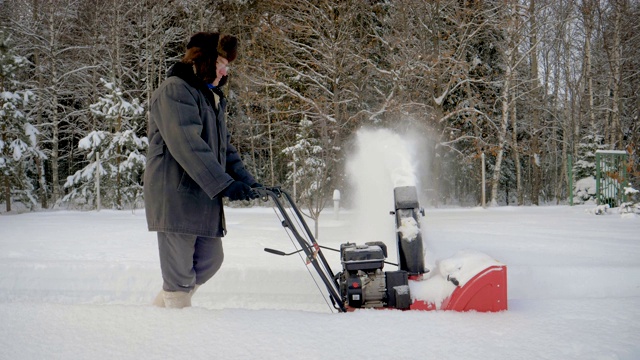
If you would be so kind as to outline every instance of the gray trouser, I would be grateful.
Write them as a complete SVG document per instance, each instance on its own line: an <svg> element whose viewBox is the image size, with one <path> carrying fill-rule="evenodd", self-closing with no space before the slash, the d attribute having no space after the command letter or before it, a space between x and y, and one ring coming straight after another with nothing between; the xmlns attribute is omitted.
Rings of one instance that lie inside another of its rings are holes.
<svg viewBox="0 0 640 360"><path fill-rule="evenodd" d="M209 238L186 234L157 232L161 270L163 279L163 290L168 291L181 291L188 292L196 285L204 284L208 280L220 269L224 256L221 238Z"/></svg>

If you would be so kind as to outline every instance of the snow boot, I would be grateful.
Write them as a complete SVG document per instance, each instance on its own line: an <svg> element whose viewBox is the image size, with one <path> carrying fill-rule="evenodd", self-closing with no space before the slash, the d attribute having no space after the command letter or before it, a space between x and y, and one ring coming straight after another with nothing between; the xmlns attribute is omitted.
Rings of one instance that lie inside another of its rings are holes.
<svg viewBox="0 0 640 360"><path fill-rule="evenodd" d="M163 293L164 295L164 290L160 290L156 297L155 298L152 304L155 306L164 308L165 306L164 298Z"/></svg>
<svg viewBox="0 0 640 360"><path fill-rule="evenodd" d="M191 298L192 292L188 292L178 291L173 292L163 291L163 295L164 303L165 307L170 308L175 308L180 309L186 307L191 307Z"/></svg>
<svg viewBox="0 0 640 360"><path fill-rule="evenodd" d="M192 297L197 290L200 286L201 285L196 284L192 290L191 290L189 294L190 294L190 297Z"/></svg>
<svg viewBox="0 0 640 360"><path fill-rule="evenodd" d="M166 291L162 290L157 294L152 304L155 306L160 307L166 307L165 302L165 295L163 294L167 293ZM200 286L201 285L195 285L195 287L188 293L189 297L189 307L190 305L190 299Z"/></svg>

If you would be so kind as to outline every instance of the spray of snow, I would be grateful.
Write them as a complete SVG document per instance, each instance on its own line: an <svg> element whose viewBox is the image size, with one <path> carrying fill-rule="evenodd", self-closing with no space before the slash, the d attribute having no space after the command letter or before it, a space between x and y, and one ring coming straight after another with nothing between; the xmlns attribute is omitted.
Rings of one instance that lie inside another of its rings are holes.
<svg viewBox="0 0 640 360"><path fill-rule="evenodd" d="M381 241L385 242L389 248L389 255L396 253L395 236L395 221L393 216L389 215L390 211L394 210L393 195L393 188L400 186L415 186L417 182L414 161L414 144L393 131L386 129L361 129L356 136L354 154L347 164L347 171L350 181L353 207L357 214L354 223L354 242Z"/></svg>
<svg viewBox="0 0 640 360"><path fill-rule="evenodd" d="M415 162L413 154L413 144L407 139L387 129L379 129L375 130L363 129L357 133L357 151L355 156L352 160L349 170L351 170L351 175L356 175L358 181L358 185L363 185L362 176L375 177L366 182L382 180L391 185L391 193L394 187L405 186L416 186L416 176L414 172Z"/></svg>

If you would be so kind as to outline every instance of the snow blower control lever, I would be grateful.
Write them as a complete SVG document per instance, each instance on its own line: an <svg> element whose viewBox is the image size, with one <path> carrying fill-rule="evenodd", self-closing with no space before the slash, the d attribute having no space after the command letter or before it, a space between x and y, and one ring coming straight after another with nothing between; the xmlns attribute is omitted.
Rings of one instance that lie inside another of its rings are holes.
<svg viewBox="0 0 640 360"><path fill-rule="evenodd" d="M275 254L273 255L288 256L293 255L301 252L303 250L301 249L297 250L290 253L286 253L282 251L274 249L268 248L264 248L264 251L270 253ZM319 248L328 250L336 252L340 252L340 250L329 247L318 245ZM384 261L385 264L393 265L394 266L398 266L398 264L396 263L391 262L387 261Z"/></svg>

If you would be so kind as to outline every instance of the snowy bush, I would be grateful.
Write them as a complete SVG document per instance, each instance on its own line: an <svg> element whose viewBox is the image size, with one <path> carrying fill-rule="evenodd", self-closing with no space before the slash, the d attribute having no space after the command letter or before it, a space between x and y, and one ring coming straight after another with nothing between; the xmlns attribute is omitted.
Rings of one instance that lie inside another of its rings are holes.
<svg viewBox="0 0 640 360"><path fill-rule="evenodd" d="M625 202L621 204L619 210L621 214L640 214L640 202L639 200L640 192L632 187L624 187L625 193L629 201Z"/></svg>
<svg viewBox="0 0 640 360"><path fill-rule="evenodd" d="M640 192L632 187L625 187L625 193L630 200L621 204L618 209L618 211L623 217L630 216L636 216L636 214L640 214L640 202L638 202L638 196ZM605 204L596 206L597 207L584 210L587 212L596 215L610 214L611 206L606 202Z"/></svg>
<svg viewBox="0 0 640 360"><path fill-rule="evenodd" d="M584 203L591 202L595 200L596 192L596 179L590 175L589 177L583 178L577 181L574 187L574 202L579 203Z"/></svg>
<svg viewBox="0 0 640 360"><path fill-rule="evenodd" d="M602 204L604 205L599 205L594 208L586 209L585 212L590 213L595 215L599 215L608 214L609 212L610 207L609 204Z"/></svg>

